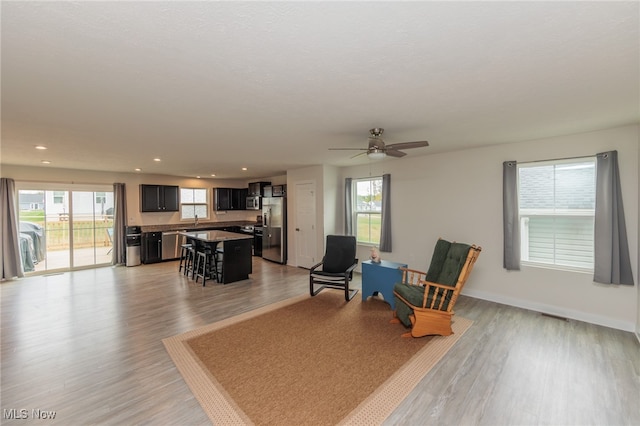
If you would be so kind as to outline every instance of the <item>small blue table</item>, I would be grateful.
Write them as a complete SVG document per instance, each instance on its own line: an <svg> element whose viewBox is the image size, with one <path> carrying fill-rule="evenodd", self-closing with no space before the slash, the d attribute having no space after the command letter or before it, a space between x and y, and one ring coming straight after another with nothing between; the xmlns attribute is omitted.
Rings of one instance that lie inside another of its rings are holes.
<svg viewBox="0 0 640 426"><path fill-rule="evenodd" d="M366 300L369 296L373 296L381 293L385 302L389 303L391 309L395 310L395 302L393 292L393 288L396 283L401 281L402 277L402 272L397 268L409 266L406 264L382 260L380 263L375 263L370 260L362 261L362 300Z"/></svg>

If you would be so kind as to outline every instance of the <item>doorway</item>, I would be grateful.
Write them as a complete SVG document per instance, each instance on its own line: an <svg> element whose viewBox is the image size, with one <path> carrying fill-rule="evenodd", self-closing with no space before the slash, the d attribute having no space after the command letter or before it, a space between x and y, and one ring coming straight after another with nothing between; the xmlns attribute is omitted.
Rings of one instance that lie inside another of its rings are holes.
<svg viewBox="0 0 640 426"><path fill-rule="evenodd" d="M48 189L48 183L39 187L35 183L23 184L16 183L18 196L19 239L22 264L26 274L70 270L110 264L112 256L113 216L114 196L112 187L100 185L90 188L74 189L61 185Z"/></svg>
<svg viewBox="0 0 640 426"><path fill-rule="evenodd" d="M295 227L296 258L297 266L307 268L311 268L317 261L316 250L316 186L314 181L309 182L300 182L295 185Z"/></svg>

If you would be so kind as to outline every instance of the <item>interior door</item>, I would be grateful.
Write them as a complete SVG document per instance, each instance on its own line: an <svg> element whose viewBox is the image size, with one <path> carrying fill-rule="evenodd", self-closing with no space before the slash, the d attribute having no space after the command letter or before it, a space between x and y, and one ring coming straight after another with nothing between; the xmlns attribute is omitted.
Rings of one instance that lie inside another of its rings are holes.
<svg viewBox="0 0 640 426"><path fill-rule="evenodd" d="M303 182L295 184L295 230L296 256L297 266L306 268L310 268L320 260L316 253L316 187L315 182Z"/></svg>

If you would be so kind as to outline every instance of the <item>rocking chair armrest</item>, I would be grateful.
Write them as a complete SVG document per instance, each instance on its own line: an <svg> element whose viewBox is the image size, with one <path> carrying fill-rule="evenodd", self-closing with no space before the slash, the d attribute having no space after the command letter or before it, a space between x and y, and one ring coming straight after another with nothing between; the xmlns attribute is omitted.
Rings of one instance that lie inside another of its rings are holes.
<svg viewBox="0 0 640 426"><path fill-rule="evenodd" d="M310 272L314 272L316 269L322 265L322 262L314 265L310 268Z"/></svg>
<svg viewBox="0 0 640 426"><path fill-rule="evenodd" d="M318 263L314 265L310 268L310 272L312 272L319 267L324 263L324 256L323 259Z"/></svg>
<svg viewBox="0 0 640 426"><path fill-rule="evenodd" d="M420 284L424 286L427 291L429 287L433 287L440 288L448 290L455 290L456 287L427 281L426 280L422 280L421 279Z"/></svg>
<svg viewBox="0 0 640 426"><path fill-rule="evenodd" d="M422 304L422 308L435 309L441 310L433 304L437 301L436 295L440 292L440 306L444 301L445 290L449 290L454 291L456 287L454 286L445 285L424 280L420 280L420 284L424 286L424 294ZM430 306L426 306L429 298L430 288L434 288L431 301Z"/></svg>
<svg viewBox="0 0 640 426"><path fill-rule="evenodd" d="M400 267L398 268L402 273L402 282L409 285L420 285L424 278L426 278L426 272L406 267Z"/></svg>

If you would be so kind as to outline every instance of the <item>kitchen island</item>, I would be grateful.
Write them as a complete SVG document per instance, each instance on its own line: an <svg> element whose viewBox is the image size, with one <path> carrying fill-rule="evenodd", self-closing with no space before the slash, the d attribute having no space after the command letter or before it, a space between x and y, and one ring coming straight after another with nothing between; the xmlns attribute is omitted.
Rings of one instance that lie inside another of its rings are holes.
<svg viewBox="0 0 640 426"><path fill-rule="evenodd" d="M247 279L252 272L252 252L251 243L253 236L218 230L202 230L204 231L179 232L179 235L185 236L188 241L195 240L210 246L213 253L222 242L224 252L222 259L222 276L220 282L225 284Z"/></svg>

